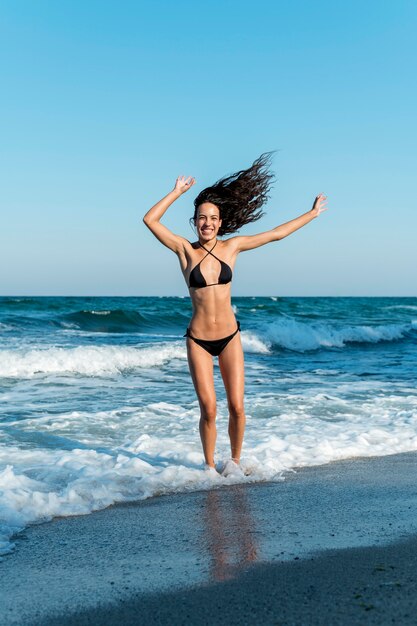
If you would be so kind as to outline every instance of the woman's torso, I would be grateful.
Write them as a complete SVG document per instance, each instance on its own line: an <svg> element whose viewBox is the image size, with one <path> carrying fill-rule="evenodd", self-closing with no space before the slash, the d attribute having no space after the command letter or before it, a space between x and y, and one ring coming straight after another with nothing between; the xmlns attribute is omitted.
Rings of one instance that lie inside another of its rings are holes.
<svg viewBox="0 0 417 626"><path fill-rule="evenodd" d="M206 244L202 247L199 242L193 243L187 242L184 248L183 254L179 255L181 268L188 287L190 283L190 275L198 265L203 279L207 286L189 288L193 310L193 314L189 326L190 332L195 336L209 340L227 336L236 330L236 320L231 304L231 281L224 284L217 284L221 274L225 273L226 268L221 266L221 261L233 271L236 257L233 247L226 241L217 241L214 249L214 243ZM213 254L208 253L209 249Z"/></svg>

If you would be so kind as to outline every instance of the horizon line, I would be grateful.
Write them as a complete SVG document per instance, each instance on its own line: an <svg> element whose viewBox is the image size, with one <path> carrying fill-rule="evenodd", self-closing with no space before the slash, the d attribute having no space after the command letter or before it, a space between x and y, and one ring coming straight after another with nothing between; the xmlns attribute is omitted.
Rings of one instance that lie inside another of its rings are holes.
<svg viewBox="0 0 417 626"><path fill-rule="evenodd" d="M190 298L190 295L154 295L117 295L101 294L99 295L55 294L0 294L0 298L176 298L183 299ZM232 295L231 298L318 298L417 298L417 295L277 295L273 294L263 295L249 295Z"/></svg>

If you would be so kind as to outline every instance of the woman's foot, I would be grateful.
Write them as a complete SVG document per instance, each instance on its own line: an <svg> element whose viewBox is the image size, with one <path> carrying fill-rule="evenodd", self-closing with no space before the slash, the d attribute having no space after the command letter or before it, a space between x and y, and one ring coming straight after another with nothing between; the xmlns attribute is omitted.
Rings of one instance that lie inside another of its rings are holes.
<svg viewBox="0 0 417 626"><path fill-rule="evenodd" d="M229 459L225 464L221 472L222 477L234 476L239 477L237 476L242 476L244 475L239 463L232 459Z"/></svg>
<svg viewBox="0 0 417 626"><path fill-rule="evenodd" d="M217 470L215 466L208 465L206 462L204 465L204 471L210 473L210 474L218 476L219 475Z"/></svg>

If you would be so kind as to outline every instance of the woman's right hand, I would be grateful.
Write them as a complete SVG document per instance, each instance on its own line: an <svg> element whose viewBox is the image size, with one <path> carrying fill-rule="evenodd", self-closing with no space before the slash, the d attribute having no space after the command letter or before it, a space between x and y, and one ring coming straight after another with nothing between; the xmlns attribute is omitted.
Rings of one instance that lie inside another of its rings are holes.
<svg viewBox="0 0 417 626"><path fill-rule="evenodd" d="M320 193L315 199L313 206L311 210L314 216L315 217L316 217L326 210L327 210L326 203L327 197L322 193Z"/></svg>
<svg viewBox="0 0 417 626"><path fill-rule="evenodd" d="M179 176L176 181L175 185L174 190L182 194L189 190L194 183L196 182L194 177L188 176L190 177L186 178L183 176Z"/></svg>

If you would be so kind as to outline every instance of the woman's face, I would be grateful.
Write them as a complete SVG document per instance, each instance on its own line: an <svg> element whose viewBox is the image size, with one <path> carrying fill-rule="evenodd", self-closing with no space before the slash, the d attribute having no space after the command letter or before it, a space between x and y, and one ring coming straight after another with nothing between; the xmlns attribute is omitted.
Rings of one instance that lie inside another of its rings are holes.
<svg viewBox="0 0 417 626"><path fill-rule="evenodd" d="M218 207L210 202L206 202L199 205L197 212L196 222L195 224L199 238L208 241L216 237L222 222Z"/></svg>

